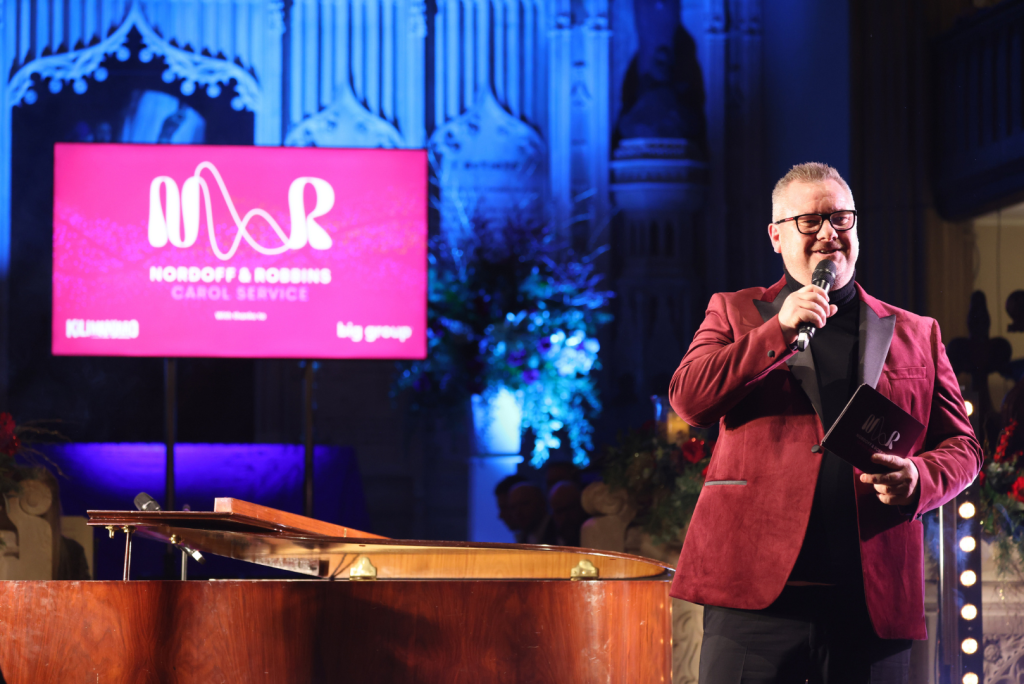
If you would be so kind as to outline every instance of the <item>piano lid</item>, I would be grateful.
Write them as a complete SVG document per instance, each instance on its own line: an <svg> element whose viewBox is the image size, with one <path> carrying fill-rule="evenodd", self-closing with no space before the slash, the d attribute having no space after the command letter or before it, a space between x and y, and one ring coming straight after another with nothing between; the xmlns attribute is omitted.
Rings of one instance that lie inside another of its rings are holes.
<svg viewBox="0 0 1024 684"><path fill-rule="evenodd" d="M90 525L119 529L131 525L137 535L166 543L179 543L200 551L324 578L339 579L530 579L671 580L674 568L659 561L620 553L580 548L490 543L395 540L234 499L216 498L214 512L166 511L88 511Z"/></svg>

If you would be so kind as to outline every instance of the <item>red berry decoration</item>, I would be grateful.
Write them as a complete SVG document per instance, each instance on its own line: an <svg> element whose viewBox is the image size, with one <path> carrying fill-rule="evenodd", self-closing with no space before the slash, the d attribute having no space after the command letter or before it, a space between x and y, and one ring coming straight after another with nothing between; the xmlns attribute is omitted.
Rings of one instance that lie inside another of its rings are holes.
<svg viewBox="0 0 1024 684"><path fill-rule="evenodd" d="M1018 424L1018 420L1011 420L1006 426L1001 433L998 445L993 456L994 462L1003 462L1006 458L1006 452L1011 438Z"/></svg>
<svg viewBox="0 0 1024 684"><path fill-rule="evenodd" d="M9 456L14 456L18 451L20 447L20 443L15 431L15 422L10 413L0 413L0 453Z"/></svg>
<svg viewBox="0 0 1024 684"><path fill-rule="evenodd" d="M686 442L681 446L683 456L688 463L695 464L704 458L704 441L692 438Z"/></svg>

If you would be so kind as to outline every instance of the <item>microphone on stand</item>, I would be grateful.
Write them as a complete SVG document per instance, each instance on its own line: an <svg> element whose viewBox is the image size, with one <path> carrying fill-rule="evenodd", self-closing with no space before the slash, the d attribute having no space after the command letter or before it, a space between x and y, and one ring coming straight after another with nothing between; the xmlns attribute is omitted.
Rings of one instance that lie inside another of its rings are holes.
<svg viewBox="0 0 1024 684"><path fill-rule="evenodd" d="M134 503L137 509L141 511L161 511L162 509L159 503L151 496L147 493L141 492L134 498ZM201 564L205 564L206 560L200 552L180 543L175 544L186 554L190 556Z"/></svg>
<svg viewBox="0 0 1024 684"><path fill-rule="evenodd" d="M836 276L836 265L830 260L822 260L817 265L812 275L811 284L823 289L827 295L835 282ZM814 335L818 327L811 323L806 322L800 324L798 330L797 347L800 352L805 351Z"/></svg>
<svg viewBox="0 0 1024 684"><path fill-rule="evenodd" d="M161 511L162 509L158 502L151 496L147 493L141 492L134 498L134 503L137 509L141 511Z"/></svg>

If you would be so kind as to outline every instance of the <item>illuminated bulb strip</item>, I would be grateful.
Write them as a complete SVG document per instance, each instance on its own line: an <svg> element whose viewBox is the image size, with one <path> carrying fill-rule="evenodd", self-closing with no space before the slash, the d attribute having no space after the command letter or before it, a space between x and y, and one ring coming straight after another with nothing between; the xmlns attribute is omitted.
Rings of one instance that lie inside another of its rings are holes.
<svg viewBox="0 0 1024 684"><path fill-rule="evenodd" d="M979 684L979 679L978 675L972 672L967 672L963 677L963 684Z"/></svg>
<svg viewBox="0 0 1024 684"><path fill-rule="evenodd" d="M977 652L978 647L978 643L975 639L971 638L966 638L962 643L962 649L965 654L971 655Z"/></svg>
<svg viewBox="0 0 1024 684"><path fill-rule="evenodd" d="M970 570L966 570L960 575L960 579L961 583L965 586L972 586L976 583L977 579L976 573Z"/></svg>
<svg viewBox="0 0 1024 684"><path fill-rule="evenodd" d="M965 400L964 403L966 412L968 416L972 415L974 411L974 407L972 402Z"/></svg>
<svg viewBox="0 0 1024 684"><path fill-rule="evenodd" d="M961 615L963 619L968 620L972 620L976 618L978 613L976 606L972 604L965 604L961 610Z"/></svg>
<svg viewBox="0 0 1024 684"><path fill-rule="evenodd" d="M971 518L975 515L976 511L975 506L969 502L965 502L959 507L958 511L961 517L965 519Z"/></svg>
<svg viewBox="0 0 1024 684"><path fill-rule="evenodd" d="M964 552L973 552L976 548L976 542L973 536L966 536L961 539L959 545L961 550Z"/></svg>

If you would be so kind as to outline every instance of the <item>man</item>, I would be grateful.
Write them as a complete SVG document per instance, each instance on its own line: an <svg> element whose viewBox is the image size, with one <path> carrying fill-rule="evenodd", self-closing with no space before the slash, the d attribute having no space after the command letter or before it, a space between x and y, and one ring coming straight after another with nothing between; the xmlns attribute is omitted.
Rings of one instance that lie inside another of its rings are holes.
<svg viewBox="0 0 1024 684"><path fill-rule="evenodd" d="M589 516L584 509L581 502L582 493L578 484L570 480L564 480L555 483L550 489L549 500L552 521L558 537L557 544L562 546L580 547L580 534L582 526Z"/></svg>
<svg viewBox="0 0 1024 684"><path fill-rule="evenodd" d="M524 476L517 474L513 474L502 479L496 486L494 492L496 499L499 512L499 518L511 532L515 533L519 531L514 525L516 524L512 517L509 501L510 491L516 485L527 481Z"/></svg>
<svg viewBox="0 0 1024 684"><path fill-rule="evenodd" d="M720 434L686 538L671 595L706 606L700 667L700 682L906 682L911 639L925 639L922 514L949 500L974 480L982 459L935 321L879 302L854 281L859 246L856 209L848 185L833 168L823 164L801 164L782 177L773 193L773 220L768 229L771 245L782 257L786 273L774 286L713 295L703 322L670 384L670 400L677 413L693 426L720 425ZM871 385L927 426L907 458L875 455L892 471L882 475L865 475L818 445L860 383ZM830 294L810 284L813 269L826 258L834 262L838 276ZM795 341L803 322L819 328L807 352L797 352Z"/></svg>
<svg viewBox="0 0 1024 684"><path fill-rule="evenodd" d="M509 513L512 523L509 527L516 530L516 543L557 545L557 532L548 511L546 498L540 486L527 482L514 485L509 494Z"/></svg>

